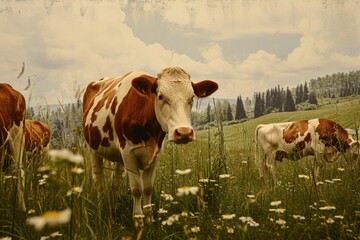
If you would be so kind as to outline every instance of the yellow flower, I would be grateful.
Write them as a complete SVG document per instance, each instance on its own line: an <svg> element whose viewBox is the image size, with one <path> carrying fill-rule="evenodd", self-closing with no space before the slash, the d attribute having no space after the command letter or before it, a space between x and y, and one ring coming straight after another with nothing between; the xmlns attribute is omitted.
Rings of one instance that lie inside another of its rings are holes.
<svg viewBox="0 0 360 240"><path fill-rule="evenodd" d="M294 219L305 220L305 217L300 215L293 215L293 217Z"/></svg>
<svg viewBox="0 0 360 240"><path fill-rule="evenodd" d="M163 192L161 194L161 198L162 196L165 200L169 201L173 201L174 198L173 197L171 194L167 194Z"/></svg>
<svg viewBox="0 0 360 240"><path fill-rule="evenodd" d="M229 178L232 176L229 174L221 174L220 173L219 178L223 179L225 178Z"/></svg>
<svg viewBox="0 0 360 240"><path fill-rule="evenodd" d="M71 172L75 174L80 174L84 172L84 169L80 168L79 169L76 165L75 167L71 169Z"/></svg>
<svg viewBox="0 0 360 240"><path fill-rule="evenodd" d="M11 240L13 238L9 237L4 237L0 238L0 240Z"/></svg>
<svg viewBox="0 0 360 240"><path fill-rule="evenodd" d="M311 178L307 175L303 174L299 174L298 177L299 178L308 179Z"/></svg>
<svg viewBox="0 0 360 240"><path fill-rule="evenodd" d="M27 223L34 226L37 231L40 231L47 225L51 227L62 224L65 224L69 222L71 217L71 209L66 209L62 211L49 211L42 214L41 216L37 216L33 217L27 219Z"/></svg>
<svg viewBox="0 0 360 240"><path fill-rule="evenodd" d="M179 220L179 215L175 214L172 215L166 220L162 222L162 225L169 225L169 226L173 224L175 222Z"/></svg>
<svg viewBox="0 0 360 240"><path fill-rule="evenodd" d="M227 231L229 234L233 234L234 232L234 228L230 227L227 227Z"/></svg>

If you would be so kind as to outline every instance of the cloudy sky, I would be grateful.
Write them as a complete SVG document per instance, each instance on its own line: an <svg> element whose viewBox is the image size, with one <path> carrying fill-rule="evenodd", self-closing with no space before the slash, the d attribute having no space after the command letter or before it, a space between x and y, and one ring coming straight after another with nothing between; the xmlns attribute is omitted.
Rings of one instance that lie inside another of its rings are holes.
<svg viewBox="0 0 360 240"><path fill-rule="evenodd" d="M154 75L164 68L170 66L181 66L190 73L194 82L211 78L219 83L220 88L214 97L221 98L251 97L255 91L264 91L277 85L292 87L316 77L339 72L346 72L360 69L360 13L355 9L360 9L360 0L343 1L339 0L199 0L116 0L100 1L74 0L12 1L0 1L0 70L1 74L0 81L9 83L24 94L28 101L28 105L53 104L74 102L76 90L85 88L89 82L105 77L117 76L133 70L144 70ZM18 79L24 62L24 71ZM29 78L31 83L27 89Z"/></svg>

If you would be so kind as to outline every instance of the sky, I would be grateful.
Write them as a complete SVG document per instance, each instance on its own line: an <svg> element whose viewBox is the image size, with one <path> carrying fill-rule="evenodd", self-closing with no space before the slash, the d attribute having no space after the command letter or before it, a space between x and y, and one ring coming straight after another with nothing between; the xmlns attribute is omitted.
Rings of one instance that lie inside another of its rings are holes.
<svg viewBox="0 0 360 240"><path fill-rule="evenodd" d="M360 15L356 9L360 9L360 0L223 0L106 0L91 1L83 0L21 0L13 1L0 1L0 82L5 82L10 84L25 96L28 106L36 106L48 104L64 104L74 102L77 97L76 93L84 89L91 81L95 81L103 77L115 77L134 70L143 70L154 76L164 68L171 66L180 66L190 73L193 82L209 79L219 83L219 90L212 96L216 98L235 99L239 96L252 98L254 92L263 91L278 85L293 87L311 79L338 72L348 72L360 69Z"/></svg>

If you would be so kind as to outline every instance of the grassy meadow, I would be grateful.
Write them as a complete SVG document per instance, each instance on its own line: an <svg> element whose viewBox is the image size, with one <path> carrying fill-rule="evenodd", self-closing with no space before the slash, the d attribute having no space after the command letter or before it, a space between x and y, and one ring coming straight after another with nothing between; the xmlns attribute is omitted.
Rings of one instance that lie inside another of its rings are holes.
<svg viewBox="0 0 360 240"><path fill-rule="evenodd" d="M287 113L274 113L241 123L230 125L219 123L217 127L197 132L197 141L184 145L177 145L165 142L157 173L153 198L155 222L146 226L142 233L142 239L360 239L360 176L358 164L351 165L342 158L334 163L326 165L322 168L319 181L315 183L312 177L312 156L296 161L285 160L276 164L278 182L274 183L266 183L260 180L255 159L254 131L257 124L290 121L321 117L326 117L334 119L345 127L358 128L360 123L360 98L323 99L318 110L302 111ZM126 176L116 192L111 190L111 165L106 163L107 189L99 201L92 179L88 151L80 135L78 147L70 150L79 155L61 155L57 161L50 161L48 157L32 156L25 165L25 200L28 210L25 214L19 210L16 203L15 180L7 173L0 173L0 239L135 239L139 237L133 225L132 214L132 200ZM71 219L57 225L59 215L67 214L71 209ZM44 221L35 227L30 223L36 220ZM77 162L73 159L84 159Z"/></svg>

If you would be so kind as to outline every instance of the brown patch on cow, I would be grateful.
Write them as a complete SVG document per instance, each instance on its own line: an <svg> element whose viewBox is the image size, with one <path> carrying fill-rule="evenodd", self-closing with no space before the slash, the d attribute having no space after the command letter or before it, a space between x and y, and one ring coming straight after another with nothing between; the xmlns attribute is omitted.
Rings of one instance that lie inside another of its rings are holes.
<svg viewBox="0 0 360 240"><path fill-rule="evenodd" d="M110 141L113 141L114 140L113 129L111 121L109 115L106 119L105 125L103 126L103 130L106 134L108 131Z"/></svg>
<svg viewBox="0 0 360 240"><path fill-rule="evenodd" d="M20 126L20 122L24 122L26 106L25 100L21 93L12 88L9 84L2 83L0 86L0 147L4 144L8 136L8 132L14 124Z"/></svg>
<svg viewBox="0 0 360 240"><path fill-rule="evenodd" d="M131 141L136 144L148 141L151 137L157 140L159 145L162 144L158 142L163 140L165 134L162 130L160 125L156 118L154 107L155 97L153 93L149 92L146 94L142 94L137 91L134 87L131 87L128 93L123 99L116 112L115 117L115 130L118 136L121 148L125 148L126 141L125 137ZM156 85L156 78L148 76L149 79Z"/></svg>
<svg viewBox="0 0 360 240"><path fill-rule="evenodd" d="M96 126L92 126L92 124L88 125L87 124L84 128L84 136L87 142L88 142L92 149L98 149L99 146L101 142L101 134L99 130Z"/></svg>
<svg viewBox="0 0 360 240"><path fill-rule="evenodd" d="M25 149L28 151L40 150L46 147L49 143L50 139L50 135L51 135L49 126L46 124L36 120L25 120Z"/></svg>
<svg viewBox="0 0 360 240"><path fill-rule="evenodd" d="M326 147L335 147L339 152L343 152L350 147L351 140L346 130L341 126L337 123L332 120L323 118L319 118L319 124L315 130L319 135L319 140L323 142L324 143Z"/></svg>
<svg viewBox="0 0 360 240"><path fill-rule="evenodd" d="M109 138L104 137L101 142L101 145L105 147L109 147L110 145L110 143Z"/></svg>
<svg viewBox="0 0 360 240"><path fill-rule="evenodd" d="M306 146L306 144L310 142L311 140L311 135L309 132L304 139L305 140L297 142L293 150L294 152L298 152L304 150Z"/></svg>
<svg viewBox="0 0 360 240"><path fill-rule="evenodd" d="M300 136L304 136L304 135L308 129L308 120L302 120L304 121L293 122L288 128L283 130L283 138L286 143L290 143L295 142L299 135Z"/></svg>

